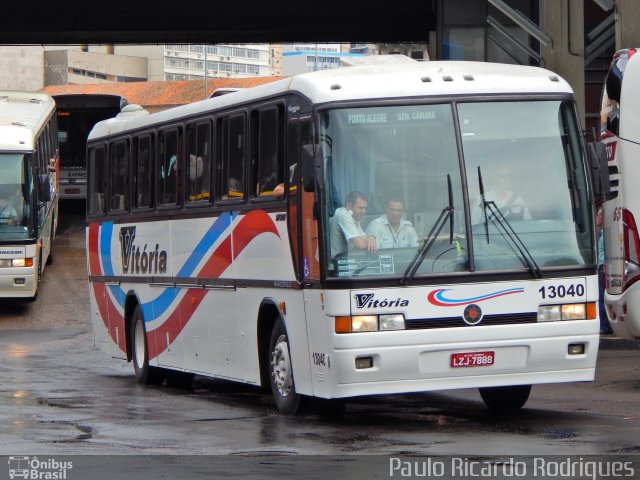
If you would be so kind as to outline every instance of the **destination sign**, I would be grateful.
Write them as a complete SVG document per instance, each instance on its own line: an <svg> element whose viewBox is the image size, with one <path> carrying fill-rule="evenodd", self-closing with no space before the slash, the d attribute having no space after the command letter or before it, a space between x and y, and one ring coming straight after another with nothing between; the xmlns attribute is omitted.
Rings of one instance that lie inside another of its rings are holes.
<svg viewBox="0 0 640 480"><path fill-rule="evenodd" d="M346 116L347 124L351 126L360 125L378 125L382 124L395 125L409 122L413 123L418 122L430 122L439 120L439 112L442 108L441 104L436 106L406 107L388 107L360 109L349 110Z"/></svg>

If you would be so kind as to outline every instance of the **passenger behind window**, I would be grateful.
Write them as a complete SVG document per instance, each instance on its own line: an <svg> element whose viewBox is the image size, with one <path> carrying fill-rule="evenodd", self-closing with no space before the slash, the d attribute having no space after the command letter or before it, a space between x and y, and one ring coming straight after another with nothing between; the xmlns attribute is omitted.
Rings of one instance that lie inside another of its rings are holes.
<svg viewBox="0 0 640 480"><path fill-rule="evenodd" d="M228 199L234 199L241 198L244 196L240 181L233 177L229 177L227 184L228 193L222 197L223 200Z"/></svg>
<svg viewBox="0 0 640 480"><path fill-rule="evenodd" d="M366 212L368 203L366 196L359 192L354 191L347 196L344 206L337 209L330 221L330 233L331 255L333 258L347 251L350 246L360 250L366 250L371 253L377 252L377 242L375 237L365 233L360 223Z"/></svg>
<svg viewBox="0 0 640 480"><path fill-rule="evenodd" d="M277 158L275 153L271 157L270 167L271 171L266 173L258 183L256 189L256 194L259 196L275 196L281 199L284 195L284 182L279 178L277 164Z"/></svg>
<svg viewBox="0 0 640 480"><path fill-rule="evenodd" d="M494 202L496 207L498 208L507 221L520 220L531 220L531 215L529 210L520 194L516 193L510 188L512 184L517 184L511 173L510 166L506 163L499 166L497 174L484 177L484 187L488 188L485 192L484 200L487 202ZM482 203L482 198L479 198L472 215L472 223L476 224L484 222L484 209ZM488 215L491 210L487 210Z"/></svg>
<svg viewBox="0 0 640 480"><path fill-rule="evenodd" d="M204 182L202 182L202 178L204 169L202 157L191 154L189 156L189 201L209 200L210 196L210 192Z"/></svg>

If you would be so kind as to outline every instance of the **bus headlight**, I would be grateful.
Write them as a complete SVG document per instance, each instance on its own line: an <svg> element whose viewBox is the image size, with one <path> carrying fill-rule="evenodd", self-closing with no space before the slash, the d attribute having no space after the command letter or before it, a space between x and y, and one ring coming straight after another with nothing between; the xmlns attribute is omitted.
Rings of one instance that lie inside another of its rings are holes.
<svg viewBox="0 0 640 480"><path fill-rule="evenodd" d="M378 317L375 315L363 315L359 316L355 316L351 317L352 321L352 332L370 332L378 330Z"/></svg>
<svg viewBox="0 0 640 480"><path fill-rule="evenodd" d="M568 320L575 320L596 319L596 306L595 302L589 302L587 303L566 304L558 305L547 305L539 306L537 321L540 322L544 322Z"/></svg>
<svg viewBox="0 0 640 480"><path fill-rule="evenodd" d="M379 316L379 330L405 330L404 314L384 314Z"/></svg>
<svg viewBox="0 0 640 480"><path fill-rule="evenodd" d="M335 333L348 333L367 332L384 331L401 330L405 329L404 314L383 314L381 315L369 315L341 316L335 317Z"/></svg>
<svg viewBox="0 0 640 480"><path fill-rule="evenodd" d="M11 266L14 267L32 267L33 265L33 258L21 258L17 259L12 259L11 262Z"/></svg>

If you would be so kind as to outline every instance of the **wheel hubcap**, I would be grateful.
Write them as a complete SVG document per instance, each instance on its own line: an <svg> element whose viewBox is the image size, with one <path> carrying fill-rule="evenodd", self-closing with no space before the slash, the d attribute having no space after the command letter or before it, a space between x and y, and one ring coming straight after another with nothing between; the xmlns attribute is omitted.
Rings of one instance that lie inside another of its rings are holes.
<svg viewBox="0 0 640 480"><path fill-rule="evenodd" d="M291 367L287 339L285 335L280 335L274 347L272 354L272 375L274 384L281 396L286 397L290 394L292 386L292 380Z"/></svg>
<svg viewBox="0 0 640 480"><path fill-rule="evenodd" d="M145 348L144 327L141 321L137 321L135 329L135 358L136 366L140 369L144 368L145 354Z"/></svg>

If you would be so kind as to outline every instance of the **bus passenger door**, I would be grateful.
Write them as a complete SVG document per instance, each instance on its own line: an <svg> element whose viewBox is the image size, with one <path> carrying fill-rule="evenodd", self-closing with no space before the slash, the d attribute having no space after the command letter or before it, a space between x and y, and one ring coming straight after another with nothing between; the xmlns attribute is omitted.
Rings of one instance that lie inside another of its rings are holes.
<svg viewBox="0 0 640 480"><path fill-rule="evenodd" d="M311 117L301 117L303 118L290 120L288 142L289 188L289 196L288 217L292 251L298 278L304 284L319 284L320 276L317 221L314 217L314 209L315 193L304 191L301 175L301 157L303 148L309 148L313 141ZM299 353L296 357L301 360L306 355L307 361L294 364L294 368L303 369L302 373L298 372L296 379L296 387L299 393L312 394L313 390L310 372L311 364L311 352L309 348L313 334L310 330L309 319L309 311L320 311L318 307L321 289L305 288L302 292L302 305L297 305L296 311L302 322L294 327L298 335L297 348ZM294 311L289 307L287 311ZM288 330L293 327L288 325Z"/></svg>
<svg viewBox="0 0 640 480"><path fill-rule="evenodd" d="M290 136L289 143L289 172L290 178L289 189L290 197L288 217L292 241L292 247L300 279L304 282L311 281L319 281L320 275L317 220L314 216L315 193L305 191L300 174L301 170L300 165L302 149L313 145L313 140L311 118L307 117L296 121L291 121L289 129Z"/></svg>

